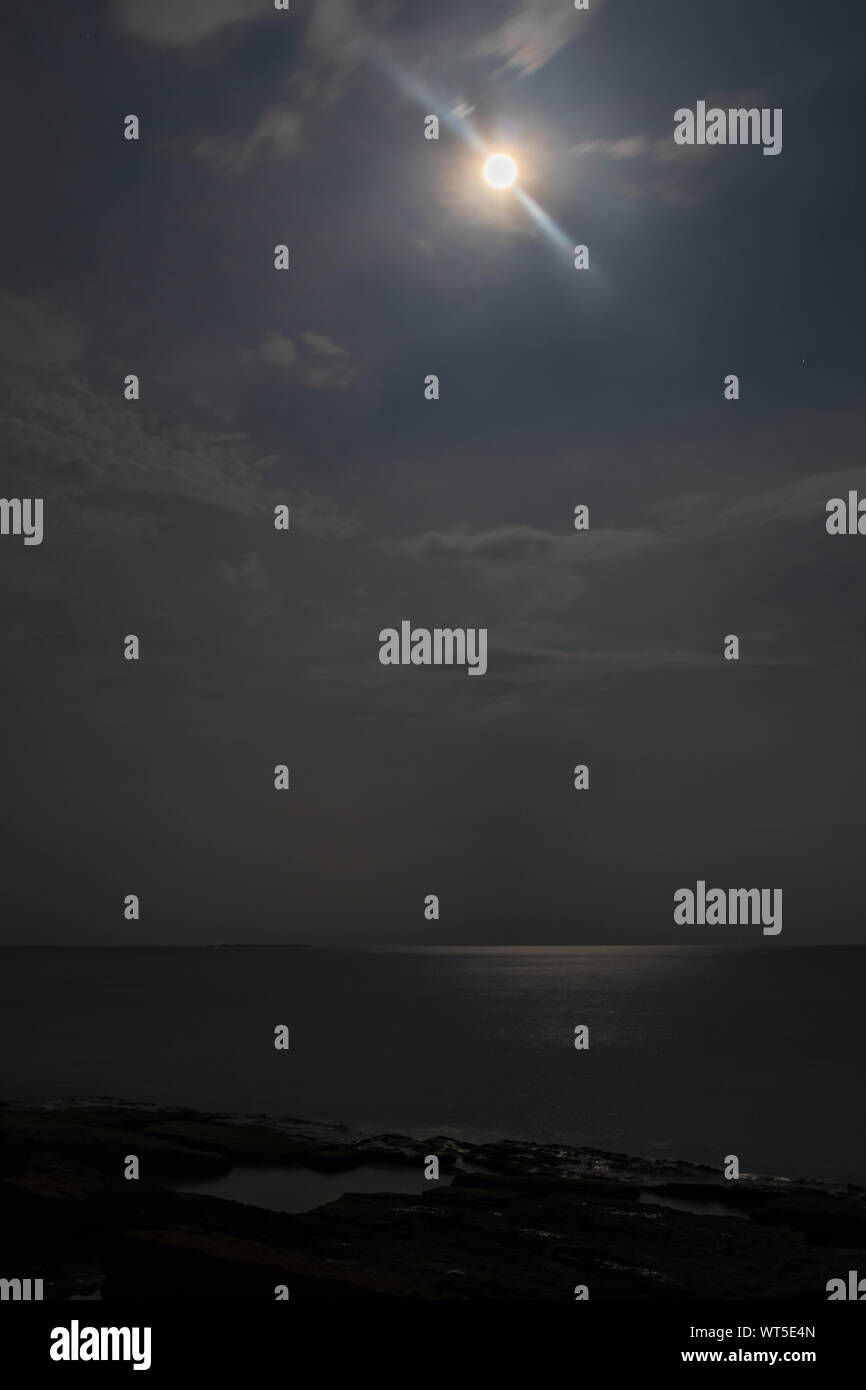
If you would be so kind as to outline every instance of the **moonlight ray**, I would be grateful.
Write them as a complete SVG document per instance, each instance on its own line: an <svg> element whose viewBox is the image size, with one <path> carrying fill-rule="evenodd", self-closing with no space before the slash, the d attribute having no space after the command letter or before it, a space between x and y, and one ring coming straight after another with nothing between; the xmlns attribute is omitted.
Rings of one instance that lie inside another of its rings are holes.
<svg viewBox="0 0 866 1390"><path fill-rule="evenodd" d="M574 241L566 233L544 210L534 199L518 186L514 190L516 196L531 218L557 249L570 257L573 252Z"/></svg>
<svg viewBox="0 0 866 1390"><path fill-rule="evenodd" d="M370 60L398 89L411 98L420 109L426 113L446 112L441 118L449 128L483 159L482 176L497 191L511 191L531 219L559 253L571 256L574 241L516 181L517 169L512 159L498 151L489 149L469 119L456 113L449 105L448 101L439 97L417 77L406 72L381 46L367 40L366 51ZM497 184L495 177L497 168L505 175L506 165L495 165L496 160L507 161L514 169L514 176ZM493 163L494 179L488 178L486 171Z"/></svg>

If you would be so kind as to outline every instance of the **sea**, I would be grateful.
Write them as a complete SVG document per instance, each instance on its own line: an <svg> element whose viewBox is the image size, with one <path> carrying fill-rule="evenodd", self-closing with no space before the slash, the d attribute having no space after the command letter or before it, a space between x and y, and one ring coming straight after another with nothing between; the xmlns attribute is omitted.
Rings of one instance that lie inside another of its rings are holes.
<svg viewBox="0 0 866 1390"><path fill-rule="evenodd" d="M738 1155L741 1172L866 1185L866 1105L865 947L780 947L762 949L707 947L456 948L377 950L308 947L8 948L0 950L0 1099L10 1102L106 1097L228 1113L323 1121L364 1133L569 1144L658 1159L684 1159L722 1169L728 1155ZM289 1028L289 1050L274 1048L275 1028ZM575 1048L575 1029L588 1028L588 1047Z"/></svg>

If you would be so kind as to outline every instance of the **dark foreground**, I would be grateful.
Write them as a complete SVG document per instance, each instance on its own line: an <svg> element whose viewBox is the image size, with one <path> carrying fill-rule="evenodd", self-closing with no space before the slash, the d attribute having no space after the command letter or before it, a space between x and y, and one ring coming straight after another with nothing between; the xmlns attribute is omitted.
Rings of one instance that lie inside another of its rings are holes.
<svg viewBox="0 0 866 1390"><path fill-rule="evenodd" d="M269 1122L110 1102L0 1109L0 1278L43 1278L46 1300L101 1293L103 1300L274 1299L277 1286L287 1286L291 1299L573 1300L580 1284L596 1299L751 1299L827 1301L827 1281L866 1268L866 1189L770 1179L725 1180L715 1171L682 1163L660 1163L590 1150L507 1142L475 1146L440 1137L419 1141L391 1135L360 1139L348 1131L299 1121ZM371 1164L408 1165L423 1173L426 1155L435 1155L453 1182L415 1197L399 1194L348 1195L304 1215L291 1215L210 1197L173 1192L170 1183L217 1177L237 1166L299 1166L332 1173ZM731 1215L704 1215L646 1203L646 1195L690 1204L719 1203ZM139 1181L122 1177L129 1154L140 1159Z"/></svg>

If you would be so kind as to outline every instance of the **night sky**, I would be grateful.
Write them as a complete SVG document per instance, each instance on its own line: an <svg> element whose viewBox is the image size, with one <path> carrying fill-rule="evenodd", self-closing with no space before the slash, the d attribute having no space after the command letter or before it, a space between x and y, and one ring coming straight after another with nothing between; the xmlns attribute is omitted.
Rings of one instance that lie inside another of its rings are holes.
<svg viewBox="0 0 866 1390"><path fill-rule="evenodd" d="M563 1L294 0L287 14L267 0L79 0L12 8L0 28L3 180L0 214L0 493L44 499L44 543L1 536L3 769L0 940L8 944L303 942L336 944L767 943L759 928L675 926L673 892L696 883L784 889L784 930L768 946L864 940L864 536L828 536L826 502L866 486L864 455L864 20L860 6L760 0L592 0L586 13ZM414 625L488 628L488 673L379 665L379 629ZM674 145L674 111L700 102L783 109L783 150ZM546 229L513 194L488 188L467 127L489 148L514 151L522 187L550 219ZM125 894L141 895L141 921L123 921ZM141 400L123 400L126 374L140 375ZM276 504L291 506L291 530L273 529ZM574 791L575 764L590 766L590 791ZM123 660L123 638L140 636L141 660ZM740 636L740 661L722 658L725 635ZM290 246L290 271L274 270L275 244ZM274 766L290 766L291 790L274 790ZM440 140L424 139L425 115L439 114ZM574 270L574 245L589 246L590 269ZM576 505L590 507L590 530L574 531ZM740 400L724 400L727 374L740 376ZM425 921L424 897L436 893L442 917ZM123 138L128 113L141 121L139 141ZM440 376L440 400L423 395L429 373Z"/></svg>

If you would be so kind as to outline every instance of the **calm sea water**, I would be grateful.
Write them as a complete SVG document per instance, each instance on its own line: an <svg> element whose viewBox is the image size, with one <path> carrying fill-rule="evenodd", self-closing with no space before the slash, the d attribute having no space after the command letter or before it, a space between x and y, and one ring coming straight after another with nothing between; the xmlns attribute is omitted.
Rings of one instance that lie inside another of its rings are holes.
<svg viewBox="0 0 866 1390"><path fill-rule="evenodd" d="M866 1111L864 1107L866 948L763 949L595 947L535 949L447 949L407 952L261 948L256 949L0 950L0 1037L3 1099L26 1100L102 1095L228 1111L339 1122L365 1131L564 1142L653 1157L683 1158L719 1166L726 1154L738 1153L742 1170L866 1183ZM291 1029L291 1051L275 1052L272 1032L278 1023ZM590 1050L578 1053L572 1044L576 1024L590 1026Z"/></svg>

